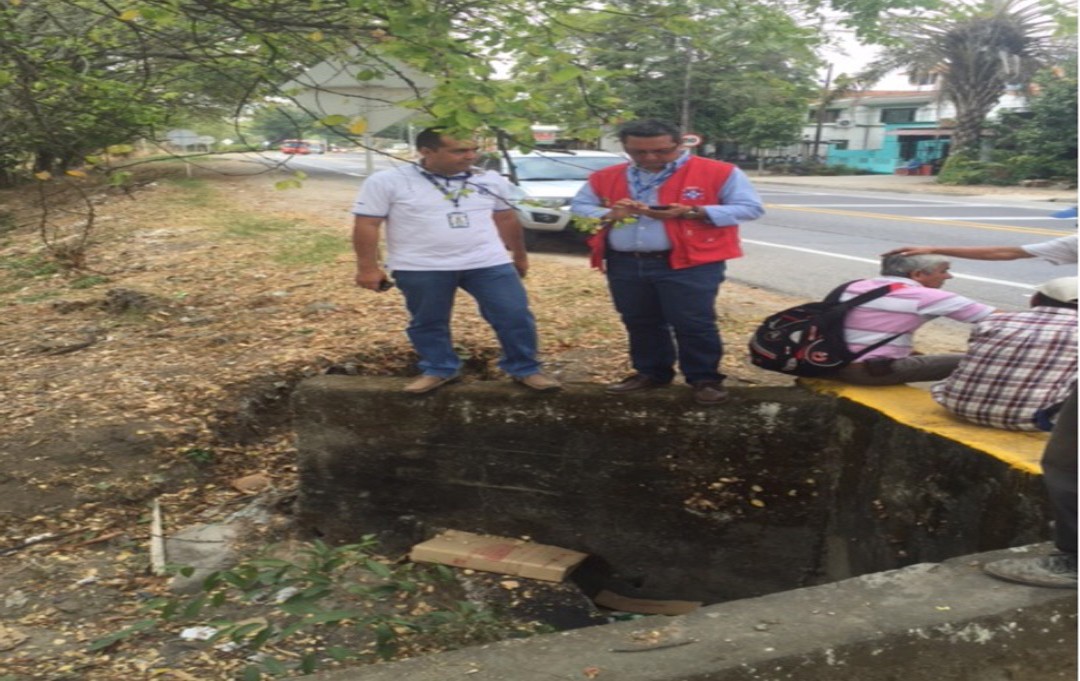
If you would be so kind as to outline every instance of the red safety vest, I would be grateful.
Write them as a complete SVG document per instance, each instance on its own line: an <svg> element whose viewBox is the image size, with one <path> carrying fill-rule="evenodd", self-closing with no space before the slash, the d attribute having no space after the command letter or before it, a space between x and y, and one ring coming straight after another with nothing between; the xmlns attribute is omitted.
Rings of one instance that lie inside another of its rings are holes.
<svg viewBox="0 0 1080 681"><path fill-rule="evenodd" d="M665 231L672 245L670 264L674 270L736 258L742 255L737 225L717 226L698 220L675 218L664 220ZM696 206L715 205L721 190L735 167L733 164L692 155L658 190L658 199L661 205L676 204ZM595 172L589 178L590 186L605 207L630 196L627 174L628 164L618 164ZM602 270L609 229L608 225L589 239L592 266Z"/></svg>

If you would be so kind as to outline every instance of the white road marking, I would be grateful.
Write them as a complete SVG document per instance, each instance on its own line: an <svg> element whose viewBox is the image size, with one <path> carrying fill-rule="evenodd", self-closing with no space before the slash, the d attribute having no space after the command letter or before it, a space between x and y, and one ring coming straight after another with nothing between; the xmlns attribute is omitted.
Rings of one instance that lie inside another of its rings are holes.
<svg viewBox="0 0 1080 681"><path fill-rule="evenodd" d="M819 204L801 203L777 203L776 206L781 208L790 207L813 207L854 208L924 208L924 206L912 205L919 202L914 201L907 203L897 203L893 204L879 203L858 204L852 203ZM949 205L954 205L958 208L985 208L990 207L997 208L1004 207L996 204L975 204L957 203Z"/></svg>
<svg viewBox="0 0 1080 681"><path fill-rule="evenodd" d="M758 245L783 249L858 262L879 265L880 260L827 252L813 249L748 239L742 239L743 242ZM1031 290L1033 285L1004 280L954 273L953 278L975 281Z"/></svg>

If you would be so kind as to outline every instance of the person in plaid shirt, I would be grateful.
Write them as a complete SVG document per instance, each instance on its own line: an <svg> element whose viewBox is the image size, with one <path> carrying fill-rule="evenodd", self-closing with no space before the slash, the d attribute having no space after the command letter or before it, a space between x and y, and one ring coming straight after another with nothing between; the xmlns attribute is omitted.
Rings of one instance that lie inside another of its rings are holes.
<svg viewBox="0 0 1080 681"><path fill-rule="evenodd" d="M1064 401L1077 372L1077 277L1064 277L1041 284L1030 300L1031 310L995 314L978 323L972 332L967 352L957 369L946 379L932 387L932 395L937 402L961 418L982 425L1010 430L1033 431L1050 429L1038 419L1041 412Z"/></svg>

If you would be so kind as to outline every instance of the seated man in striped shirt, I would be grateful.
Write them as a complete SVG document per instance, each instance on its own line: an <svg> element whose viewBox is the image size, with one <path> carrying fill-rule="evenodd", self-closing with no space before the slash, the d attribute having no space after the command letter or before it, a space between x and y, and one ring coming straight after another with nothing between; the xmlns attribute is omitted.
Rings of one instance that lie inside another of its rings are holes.
<svg viewBox="0 0 1080 681"><path fill-rule="evenodd" d="M861 385L888 385L945 379L959 364L964 354L920 355L913 352L913 333L923 325L936 317L946 317L962 322L973 323L986 319L995 309L959 295L941 290L942 285L951 277L948 259L937 255L887 255L882 259L881 276L852 283L841 297L842 301L884 285L895 285L894 289L885 295L852 309L845 317L845 339L853 353L888 340L828 378Z"/></svg>
<svg viewBox="0 0 1080 681"><path fill-rule="evenodd" d="M933 386L932 393L935 400L960 417L978 424L1011 430L1032 431L1049 430L1051 423L1041 415L1063 403L1076 380L1077 366L1077 277L1063 277L1043 283L1032 297L1029 310L996 314L975 326L969 341L968 351L958 369L944 381Z"/></svg>

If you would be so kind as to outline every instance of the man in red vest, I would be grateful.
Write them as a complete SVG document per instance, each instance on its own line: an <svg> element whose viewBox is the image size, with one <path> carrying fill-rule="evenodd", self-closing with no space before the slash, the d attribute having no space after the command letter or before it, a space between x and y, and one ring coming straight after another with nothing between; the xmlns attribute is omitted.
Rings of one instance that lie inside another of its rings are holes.
<svg viewBox="0 0 1080 681"><path fill-rule="evenodd" d="M728 399L719 366L723 351L716 315L716 299L728 259L742 256L738 234L738 223L760 217L765 209L745 174L732 164L692 155L681 144L681 134L675 126L654 119L625 123L617 133L630 162L595 171L572 202L572 211L579 217L598 219L601 228L590 240L593 266L605 271L615 306L629 335L631 365L636 373L608 387L608 393L619 394L664 386L673 381L676 361L686 381L692 386L695 402L715 405Z"/></svg>

